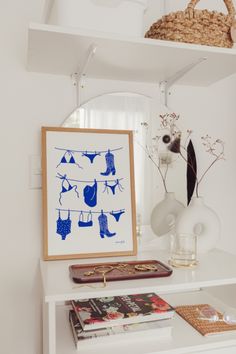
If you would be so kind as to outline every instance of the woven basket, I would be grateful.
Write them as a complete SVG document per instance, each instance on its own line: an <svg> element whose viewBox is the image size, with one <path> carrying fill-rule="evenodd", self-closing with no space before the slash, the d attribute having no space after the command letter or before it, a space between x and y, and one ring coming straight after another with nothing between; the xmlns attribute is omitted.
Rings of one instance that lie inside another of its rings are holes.
<svg viewBox="0 0 236 354"><path fill-rule="evenodd" d="M157 39L205 45L212 46L232 48L233 44L233 41L231 37L231 28L235 27L235 9L232 0L223 0L226 6L229 14L225 14L214 11L210 11L206 9L202 10L196 10L195 7L199 0L191 0L186 9L183 11L174 12L164 16L152 25L145 35L146 38L150 38Z"/></svg>

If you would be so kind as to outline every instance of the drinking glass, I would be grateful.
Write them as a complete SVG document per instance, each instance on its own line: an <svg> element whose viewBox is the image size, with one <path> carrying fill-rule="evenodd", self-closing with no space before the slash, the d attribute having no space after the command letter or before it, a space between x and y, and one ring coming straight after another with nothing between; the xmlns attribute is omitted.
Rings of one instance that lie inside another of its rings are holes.
<svg viewBox="0 0 236 354"><path fill-rule="evenodd" d="M179 233L175 233L171 235L171 242L170 259L169 263L173 266L176 267L192 267L197 265L197 235L193 234Z"/></svg>

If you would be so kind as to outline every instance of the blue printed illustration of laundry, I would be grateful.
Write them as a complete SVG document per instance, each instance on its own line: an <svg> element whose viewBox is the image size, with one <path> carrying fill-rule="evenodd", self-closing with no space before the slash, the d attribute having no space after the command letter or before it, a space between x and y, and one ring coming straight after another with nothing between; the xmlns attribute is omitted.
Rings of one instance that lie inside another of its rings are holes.
<svg viewBox="0 0 236 354"><path fill-rule="evenodd" d="M62 204L62 198L63 194L67 193L73 190L78 198L79 198L79 194L77 190L77 185L75 184L71 184L70 182L71 180L67 178L67 175L62 175L58 173L57 176L57 178L61 179L62 183L61 184L61 191L59 195L59 202L61 206Z"/></svg>
<svg viewBox="0 0 236 354"><path fill-rule="evenodd" d="M111 215L115 218L116 222L119 222L121 215L125 213L125 211L123 210L119 210L121 211L111 211L110 214Z"/></svg>
<svg viewBox="0 0 236 354"><path fill-rule="evenodd" d="M61 235L61 239L64 240L66 239L67 235L71 233L71 226L70 211L68 211L68 214L67 219L61 219L61 216L60 211L59 209L59 213L57 221L57 226L56 233L60 235Z"/></svg>
<svg viewBox="0 0 236 354"><path fill-rule="evenodd" d="M99 226L100 230L100 234L101 238L104 238L104 236L111 237L115 236L116 234L116 232L110 232L108 228L108 221L107 216L103 213L103 209L101 212L101 213L98 218Z"/></svg>
<svg viewBox="0 0 236 354"><path fill-rule="evenodd" d="M87 217L85 221L84 213L85 212L81 211L79 217L78 226L81 227L92 227L93 225L92 215L91 210L88 214L87 212Z"/></svg>
<svg viewBox="0 0 236 354"><path fill-rule="evenodd" d="M90 152L84 151L86 152L82 152L82 156L83 156L87 157L90 161L91 164L93 164L94 160L97 156L101 156L101 153L99 152L94 151L96 152L92 152L88 151Z"/></svg>
<svg viewBox="0 0 236 354"><path fill-rule="evenodd" d="M70 164L78 166L79 168L83 168L75 161L74 154L74 152L70 150L66 150L66 151L63 155L58 165L57 164L57 168L62 164Z"/></svg>
<svg viewBox="0 0 236 354"><path fill-rule="evenodd" d="M105 184L105 188L103 192L103 194L106 190L107 192L108 194L110 189L110 191L111 191L114 196L115 194L116 188L117 188L122 192L124 189L120 182L120 179L116 179L116 180L111 182L105 181L104 186ZM115 184L110 184L113 183Z"/></svg>
<svg viewBox="0 0 236 354"><path fill-rule="evenodd" d="M109 148L108 151L105 155L106 169L106 171L104 172L99 173L104 176L106 176L111 175L109 174L115 175L116 173L115 161L114 156L111 152Z"/></svg>
<svg viewBox="0 0 236 354"><path fill-rule="evenodd" d="M88 185L86 185L83 191L84 199L84 201L88 206L93 207L97 205L97 182L95 178L94 183L92 186Z"/></svg>

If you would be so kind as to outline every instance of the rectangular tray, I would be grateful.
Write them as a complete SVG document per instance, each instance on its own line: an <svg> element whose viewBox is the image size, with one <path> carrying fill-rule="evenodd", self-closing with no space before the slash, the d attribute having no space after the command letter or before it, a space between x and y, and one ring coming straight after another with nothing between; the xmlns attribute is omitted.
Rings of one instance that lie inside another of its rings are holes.
<svg viewBox="0 0 236 354"><path fill-rule="evenodd" d="M115 281L135 279L153 278L164 277L170 276L172 273L172 269L166 265L159 261L155 260L143 260L141 261L115 262L103 263L88 264L78 265L73 265L69 266L69 271L71 279L76 283L84 283L103 282L103 275L95 272L88 276L85 275L85 273L94 271L94 268L101 267L101 266L106 267L112 266L113 267L118 267L122 264L128 265L127 268L131 271L122 271L116 268L105 274L106 281ZM143 271L139 271L134 268L138 265L154 265L156 268L156 270Z"/></svg>

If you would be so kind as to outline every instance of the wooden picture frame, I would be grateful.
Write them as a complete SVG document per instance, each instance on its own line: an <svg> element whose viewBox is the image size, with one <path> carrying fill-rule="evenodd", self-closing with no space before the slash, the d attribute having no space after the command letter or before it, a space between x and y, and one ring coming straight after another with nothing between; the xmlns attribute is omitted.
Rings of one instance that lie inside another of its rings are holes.
<svg viewBox="0 0 236 354"><path fill-rule="evenodd" d="M67 259L132 255L137 254L134 172L133 147L133 131L120 130L80 129L70 128L42 127L42 171L43 181L42 185L43 195L43 260Z"/></svg>

